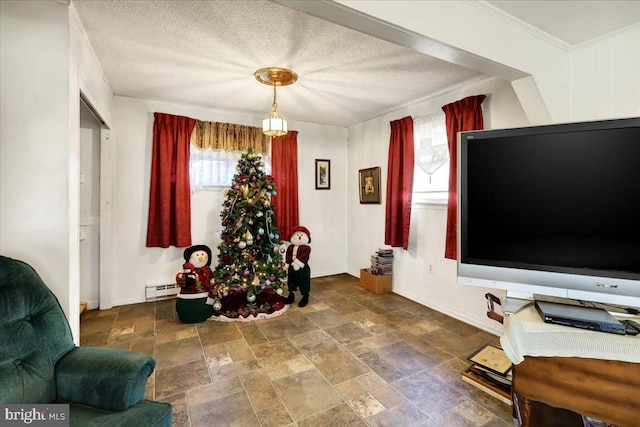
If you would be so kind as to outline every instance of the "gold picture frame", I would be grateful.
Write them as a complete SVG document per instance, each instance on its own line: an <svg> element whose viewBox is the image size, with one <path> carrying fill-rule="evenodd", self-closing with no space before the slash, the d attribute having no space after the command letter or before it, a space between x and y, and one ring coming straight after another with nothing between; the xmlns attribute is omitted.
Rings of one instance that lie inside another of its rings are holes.
<svg viewBox="0 0 640 427"><path fill-rule="evenodd" d="M359 169L359 190L360 204L381 204L380 189L380 167L371 167L373 168Z"/></svg>
<svg viewBox="0 0 640 427"><path fill-rule="evenodd" d="M512 363L501 348L491 344L487 343L467 358L467 360L491 372L504 376L512 369Z"/></svg>
<svg viewBox="0 0 640 427"><path fill-rule="evenodd" d="M330 177L331 173L330 166L330 159L315 159L315 190L330 190Z"/></svg>

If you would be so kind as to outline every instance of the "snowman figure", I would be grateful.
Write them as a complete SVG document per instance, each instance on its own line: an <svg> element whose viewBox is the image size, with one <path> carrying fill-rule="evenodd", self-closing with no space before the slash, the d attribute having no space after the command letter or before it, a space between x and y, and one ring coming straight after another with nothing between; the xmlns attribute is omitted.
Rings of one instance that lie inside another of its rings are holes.
<svg viewBox="0 0 640 427"><path fill-rule="evenodd" d="M304 307L309 303L310 283L310 268L308 264L311 250L309 244L311 240L309 230L303 226L297 226L292 229L289 239L291 243L286 250L285 263L285 267L288 271L288 284L289 294L285 302L287 304L291 304L295 301L295 296L294 292L299 288L302 298L298 307Z"/></svg>
<svg viewBox="0 0 640 427"><path fill-rule="evenodd" d="M205 245L195 245L185 249L183 256L185 261L183 265L183 270L176 275L176 282L180 289L176 302L176 311L180 320L184 323L196 323L204 321L213 314L213 309L211 305L206 303L209 294L212 271L210 267L211 261L211 249Z"/></svg>

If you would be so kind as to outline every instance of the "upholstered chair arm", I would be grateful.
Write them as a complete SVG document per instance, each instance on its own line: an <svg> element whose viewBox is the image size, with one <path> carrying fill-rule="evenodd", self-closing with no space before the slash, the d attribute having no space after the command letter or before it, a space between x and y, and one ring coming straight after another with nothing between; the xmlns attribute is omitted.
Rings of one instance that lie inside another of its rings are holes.
<svg viewBox="0 0 640 427"><path fill-rule="evenodd" d="M147 378L151 375L155 367L155 359L148 355L124 350L103 348L81 347L76 347L61 358L56 367L56 374L57 397L60 401L90 406L106 410L119 411L129 408L144 398Z"/></svg>

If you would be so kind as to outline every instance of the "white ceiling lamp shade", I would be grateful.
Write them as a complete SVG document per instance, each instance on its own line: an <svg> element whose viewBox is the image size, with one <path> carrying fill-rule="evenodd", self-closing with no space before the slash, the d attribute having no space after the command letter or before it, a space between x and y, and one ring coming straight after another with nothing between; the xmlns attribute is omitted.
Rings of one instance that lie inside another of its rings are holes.
<svg viewBox="0 0 640 427"><path fill-rule="evenodd" d="M266 135L275 136L279 136L286 135L288 131L288 127L287 122L281 114L277 112L277 105L274 100L274 102L272 106L273 110L263 120L263 131ZM273 91L275 92L275 86ZM275 100L275 93L274 97Z"/></svg>
<svg viewBox="0 0 640 427"><path fill-rule="evenodd" d="M262 84L273 86L274 95L272 107L272 111L263 119L263 133L270 136L279 136L286 135L288 131L287 123L283 116L277 111L276 92L276 86L285 86L295 83L299 76L294 72L287 69L276 67L268 67L257 70L254 74L255 78Z"/></svg>

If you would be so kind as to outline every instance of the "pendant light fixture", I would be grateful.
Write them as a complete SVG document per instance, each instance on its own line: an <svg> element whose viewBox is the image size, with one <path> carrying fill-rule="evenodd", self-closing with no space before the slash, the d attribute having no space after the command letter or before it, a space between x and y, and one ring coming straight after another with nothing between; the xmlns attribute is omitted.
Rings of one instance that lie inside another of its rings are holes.
<svg viewBox="0 0 640 427"><path fill-rule="evenodd" d="M273 86L273 91L274 95L273 99L272 110L263 120L263 133L270 136L281 136L288 133L287 122L281 114L277 112L276 91L276 86L285 86L297 82L298 76L294 71L277 67L268 67L257 70L254 74L255 78L261 83L266 85Z"/></svg>

